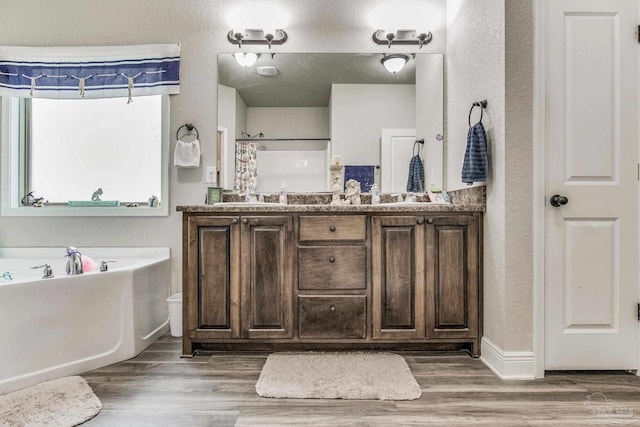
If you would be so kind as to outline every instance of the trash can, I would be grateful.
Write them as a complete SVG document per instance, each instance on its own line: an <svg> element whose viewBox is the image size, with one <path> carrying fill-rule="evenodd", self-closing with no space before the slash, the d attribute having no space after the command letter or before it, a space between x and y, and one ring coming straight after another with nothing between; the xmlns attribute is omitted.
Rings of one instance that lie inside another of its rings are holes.
<svg viewBox="0 0 640 427"><path fill-rule="evenodd" d="M177 337L182 337L182 293L177 293L167 298L169 312L170 332L172 336Z"/></svg>

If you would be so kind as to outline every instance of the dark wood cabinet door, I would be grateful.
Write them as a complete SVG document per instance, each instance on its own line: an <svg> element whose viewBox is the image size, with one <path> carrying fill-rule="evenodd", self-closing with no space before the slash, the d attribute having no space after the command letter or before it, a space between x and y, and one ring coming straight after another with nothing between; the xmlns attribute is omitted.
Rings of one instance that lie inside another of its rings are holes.
<svg viewBox="0 0 640 427"><path fill-rule="evenodd" d="M427 217L426 223L427 301L426 314L427 338L478 338L479 308L478 298L479 284L479 247L478 218L474 216L455 216Z"/></svg>
<svg viewBox="0 0 640 427"><path fill-rule="evenodd" d="M240 329L240 314L239 310L240 288L239 264L240 260L240 230L238 217L203 217L195 216L189 218L187 226L188 239L186 243L186 265L184 266L185 284L183 291L183 303L186 310L185 322L188 335L195 337L220 338L238 338Z"/></svg>
<svg viewBox="0 0 640 427"><path fill-rule="evenodd" d="M424 242L424 218L419 216L373 216L372 221L372 305L373 339L413 339L425 337L424 309L424 258L423 254Z"/></svg>
<svg viewBox="0 0 640 427"><path fill-rule="evenodd" d="M292 220L291 216L244 216L240 218L241 234L241 284L242 296L241 300L242 338L291 338L293 333L293 304L292 295L293 261Z"/></svg>

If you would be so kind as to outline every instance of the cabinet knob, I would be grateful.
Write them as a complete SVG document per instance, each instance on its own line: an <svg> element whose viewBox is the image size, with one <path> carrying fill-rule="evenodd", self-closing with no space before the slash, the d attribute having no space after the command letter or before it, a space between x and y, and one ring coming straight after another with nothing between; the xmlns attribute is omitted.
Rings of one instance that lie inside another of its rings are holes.
<svg viewBox="0 0 640 427"><path fill-rule="evenodd" d="M331 263L335 263L336 260L334 256L330 256L329 258L329 262Z"/></svg>
<svg viewBox="0 0 640 427"><path fill-rule="evenodd" d="M433 218L428 218L427 221L428 224L433 224L434 221Z"/></svg>
<svg viewBox="0 0 640 427"><path fill-rule="evenodd" d="M330 310L331 312L335 312L336 311L336 307L334 306L330 306Z"/></svg>
<svg viewBox="0 0 640 427"><path fill-rule="evenodd" d="M336 227L334 226L330 226L329 229L331 232L335 232L336 231Z"/></svg>
<svg viewBox="0 0 640 427"><path fill-rule="evenodd" d="M424 222L425 221L421 218L420 218L416 220L416 222L418 225L422 225Z"/></svg>
<svg viewBox="0 0 640 427"><path fill-rule="evenodd" d="M243 224L248 224L249 222L249 220L245 218L245 219L242 220Z"/></svg>
<svg viewBox="0 0 640 427"><path fill-rule="evenodd" d="M233 219L232 219L231 223L234 224L238 224L238 220L239 219L235 218Z"/></svg>

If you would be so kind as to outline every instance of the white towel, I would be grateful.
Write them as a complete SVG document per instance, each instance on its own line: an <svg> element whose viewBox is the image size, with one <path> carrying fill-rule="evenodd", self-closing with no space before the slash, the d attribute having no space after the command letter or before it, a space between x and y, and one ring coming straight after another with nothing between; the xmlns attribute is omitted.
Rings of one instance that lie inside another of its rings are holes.
<svg viewBox="0 0 640 427"><path fill-rule="evenodd" d="M174 153L174 166L186 168L195 168L199 167L201 154L199 141L196 138L195 140L188 142L177 140Z"/></svg>

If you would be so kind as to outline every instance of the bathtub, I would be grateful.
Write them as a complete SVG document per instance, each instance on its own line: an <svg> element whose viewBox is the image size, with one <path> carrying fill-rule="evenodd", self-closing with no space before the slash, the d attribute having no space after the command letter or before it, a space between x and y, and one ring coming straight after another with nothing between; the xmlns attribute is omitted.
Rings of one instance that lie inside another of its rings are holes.
<svg viewBox="0 0 640 427"><path fill-rule="evenodd" d="M99 264L101 260L115 260L106 272L95 271L75 276L67 276L65 272L65 248L0 248L0 277L5 272L10 272L13 279L0 278L0 395L44 381L81 373L134 357L168 330L168 310L166 299L170 293L170 248L77 248L84 255L88 255ZM46 263L52 266L54 278L41 279L43 269L30 269Z"/></svg>

